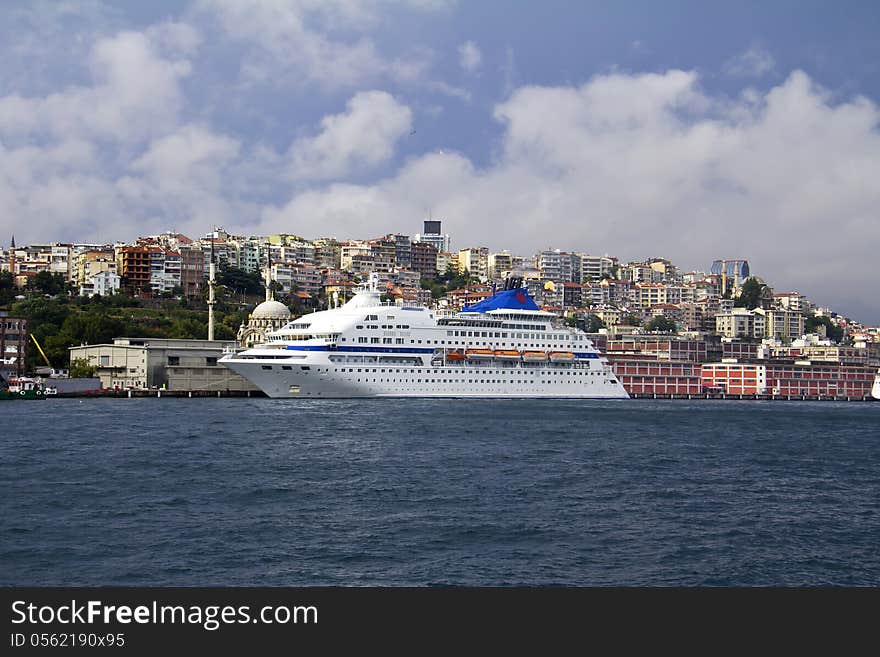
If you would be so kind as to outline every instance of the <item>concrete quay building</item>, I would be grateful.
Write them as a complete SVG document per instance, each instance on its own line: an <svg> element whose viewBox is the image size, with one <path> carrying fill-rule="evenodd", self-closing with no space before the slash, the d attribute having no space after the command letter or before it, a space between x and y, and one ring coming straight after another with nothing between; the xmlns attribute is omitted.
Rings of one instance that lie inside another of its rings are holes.
<svg viewBox="0 0 880 657"><path fill-rule="evenodd" d="M223 350L234 345L234 341L221 341L145 338L115 338L112 344L84 345L70 348L70 361L84 359L97 368L96 375L101 381L102 387L108 389L160 389L190 391L257 391L257 387L217 362L223 354Z"/></svg>

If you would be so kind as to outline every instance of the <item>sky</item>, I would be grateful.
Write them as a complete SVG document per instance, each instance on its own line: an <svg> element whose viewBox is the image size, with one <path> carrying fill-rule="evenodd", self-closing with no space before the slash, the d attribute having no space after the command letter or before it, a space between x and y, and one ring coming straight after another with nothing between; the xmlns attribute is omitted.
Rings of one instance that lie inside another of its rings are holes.
<svg viewBox="0 0 880 657"><path fill-rule="evenodd" d="M92 241L105 243L174 229L197 238L219 225L236 234L294 233L305 237L369 238L392 232L415 234L426 216L441 219L456 248L480 246L526 255L549 248L618 256L623 261L665 256L686 270L708 270L713 259L742 258L778 292L797 291L858 321L880 324L877 264L880 247L880 4L873 2L568 1L342 0L215 0L130 2L1 0L0 13L0 242Z"/></svg>

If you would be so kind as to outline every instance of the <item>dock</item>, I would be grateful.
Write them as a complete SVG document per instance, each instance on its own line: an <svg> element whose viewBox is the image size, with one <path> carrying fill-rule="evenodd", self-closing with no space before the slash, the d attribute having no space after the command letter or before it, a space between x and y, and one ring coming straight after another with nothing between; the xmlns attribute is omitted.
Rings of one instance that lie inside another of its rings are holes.
<svg viewBox="0 0 880 657"><path fill-rule="evenodd" d="M99 390L65 393L61 393L47 397L51 398L158 398L266 398L265 394L261 391L218 390L214 391L204 390L143 390L134 389L130 390Z"/></svg>
<svg viewBox="0 0 880 657"><path fill-rule="evenodd" d="M682 393L630 393L631 399L663 399L686 400L733 400L786 401L863 401L867 402L878 401L869 395L863 396L802 395L754 394L735 394L712 392L713 393L692 393L688 394Z"/></svg>

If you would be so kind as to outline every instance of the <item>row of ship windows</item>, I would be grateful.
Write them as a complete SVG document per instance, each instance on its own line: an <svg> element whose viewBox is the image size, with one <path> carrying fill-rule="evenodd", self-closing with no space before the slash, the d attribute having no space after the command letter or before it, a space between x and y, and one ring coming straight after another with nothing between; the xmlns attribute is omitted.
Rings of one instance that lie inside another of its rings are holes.
<svg viewBox="0 0 880 657"><path fill-rule="evenodd" d="M573 336L566 334L542 334L498 331L446 330L446 337L457 337L498 338L564 340L565 341L582 341L581 336ZM398 329L410 329L410 325L357 325L356 329L360 330L369 329L381 329L385 330ZM527 327L534 330L542 327ZM524 326L520 328L528 328ZM319 335L317 337L324 337Z"/></svg>
<svg viewBox="0 0 880 657"><path fill-rule="evenodd" d="M508 346L507 343L500 344L489 341L465 341L451 340L447 341L435 340L425 340L424 343L448 347L485 346ZM357 340L357 344L371 344L402 345L406 344L405 338L383 338L373 337L369 338L361 336ZM541 343L536 343L514 344L509 346L516 347L551 348L560 346L543 342ZM423 340L414 340L410 339L408 344L422 344ZM346 341L346 338L341 338L342 343Z"/></svg>
<svg viewBox="0 0 880 657"><path fill-rule="evenodd" d="M362 330L367 329L371 329L376 330L381 329L385 330L400 329L410 329L410 325L356 325L356 329Z"/></svg>
<svg viewBox="0 0 880 657"><path fill-rule="evenodd" d="M374 356L331 356L329 359L331 363L364 363L388 365L393 364L422 366L422 358L416 357L392 356L388 357L384 356L378 358ZM598 363L598 359L590 359L586 362L573 361L557 363L509 361L500 366L507 370L518 369L528 369L532 368L544 370L555 369L591 369L593 361ZM489 365L489 361L476 361L456 364L456 372L464 368L478 368L482 371L491 366L500 367L496 364ZM300 367L310 369L308 364ZM268 359L264 355L261 359ZM370 369L375 371L375 367Z"/></svg>
<svg viewBox="0 0 880 657"><path fill-rule="evenodd" d="M472 321L453 319L451 320L441 320L440 325L448 326L501 327L510 329L547 331L547 326L540 324L520 324L496 322Z"/></svg>
<svg viewBox="0 0 880 657"><path fill-rule="evenodd" d="M303 341L321 339L332 342L338 340L345 343L348 339L337 334L295 334L269 335L269 341ZM360 336L356 339L358 344L406 344L406 339L402 337L376 337ZM509 333L491 332L468 332L448 331L448 335L454 333L456 337L492 338L509 339ZM519 340L551 340L555 339L562 340L560 336L520 333L514 333L511 338ZM410 339L408 344L422 344L447 345L465 345L470 343L466 341L450 340L416 340ZM544 343L531 343L524 346L541 347L551 347L555 345ZM484 340L473 344L490 344Z"/></svg>
<svg viewBox="0 0 880 657"><path fill-rule="evenodd" d="M565 371L543 370L541 373L549 375L562 376L601 376L603 373L596 371L581 371L571 370ZM332 372L353 373L362 373L366 368L333 368ZM418 370L412 369L394 369L388 368L387 373L392 374L403 374L407 373L414 374L418 373ZM499 375L506 373L499 370L482 372L483 374L492 375ZM458 372L451 370L439 370L437 374L457 374ZM331 368L316 368L315 372L330 372ZM292 371L292 366L285 365L280 368L285 371ZM270 365L263 365L262 370L271 370L274 368ZM310 370L311 366L300 366L300 370ZM426 382L431 382L440 381L440 379L425 379ZM464 382L464 379L453 379L449 381L460 382ZM379 372L386 374L386 369L380 369ZM523 371L519 369L519 375L524 376ZM535 377L538 372L533 372L530 376ZM417 382L421 382L420 378ZM472 381L468 378L468 382Z"/></svg>
<svg viewBox="0 0 880 657"><path fill-rule="evenodd" d="M561 384L572 381L558 379L537 381L521 379L455 379L417 379L413 378L397 379L372 379L363 379L364 382L395 383L458 383L481 384L528 384L541 383L546 385L553 384ZM612 384L616 382L612 379L605 379L605 383ZM362 379L357 377L356 382L361 383ZM349 381L353 380L352 377L347 377Z"/></svg>

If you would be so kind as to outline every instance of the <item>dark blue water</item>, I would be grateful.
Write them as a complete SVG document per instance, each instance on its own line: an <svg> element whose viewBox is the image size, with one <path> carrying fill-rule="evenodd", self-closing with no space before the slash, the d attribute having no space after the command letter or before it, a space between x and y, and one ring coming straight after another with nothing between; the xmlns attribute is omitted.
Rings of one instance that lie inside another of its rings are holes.
<svg viewBox="0 0 880 657"><path fill-rule="evenodd" d="M880 585L880 404L776 402L619 402L440 400L319 401L122 399L60 400L0 404L2 455L0 470L0 584L11 585L550 585Z"/></svg>

